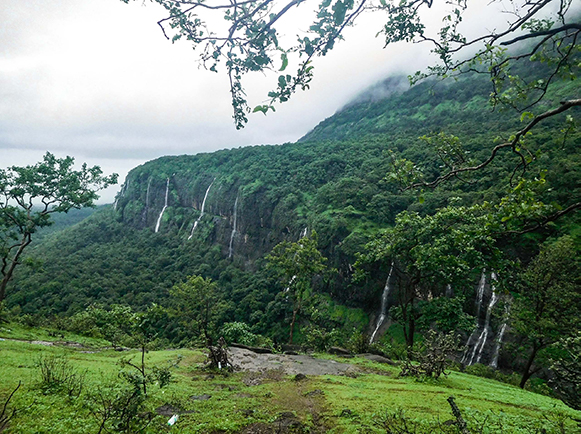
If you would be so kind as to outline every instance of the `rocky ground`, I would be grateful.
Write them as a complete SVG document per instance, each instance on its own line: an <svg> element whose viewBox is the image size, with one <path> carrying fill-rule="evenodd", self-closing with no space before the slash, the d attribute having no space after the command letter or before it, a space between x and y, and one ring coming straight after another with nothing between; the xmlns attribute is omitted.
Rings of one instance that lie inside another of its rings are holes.
<svg viewBox="0 0 581 434"><path fill-rule="evenodd" d="M273 370L279 370L289 375L295 375L299 374L308 375L343 375L358 372L359 368L351 364L338 362L333 360L321 359L316 358L310 355L268 354L260 354L244 348L230 347L228 350L229 360L236 368L244 371L255 372L259 372Z"/></svg>

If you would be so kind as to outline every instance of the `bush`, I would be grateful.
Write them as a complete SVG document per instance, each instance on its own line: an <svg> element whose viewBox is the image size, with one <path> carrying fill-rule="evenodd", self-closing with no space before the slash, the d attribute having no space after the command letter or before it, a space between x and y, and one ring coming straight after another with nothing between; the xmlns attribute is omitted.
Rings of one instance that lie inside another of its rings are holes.
<svg viewBox="0 0 581 434"><path fill-rule="evenodd" d="M355 354L360 354L369 352L370 348L369 337L366 333L359 332L361 331L354 330L347 342L347 349L351 352Z"/></svg>
<svg viewBox="0 0 581 434"><path fill-rule="evenodd" d="M44 393L64 393L70 397L79 397L84 389L86 372L79 372L73 368L68 359L63 356L47 355L49 356L41 356L35 365L39 368L41 378L40 387Z"/></svg>
<svg viewBox="0 0 581 434"><path fill-rule="evenodd" d="M260 335L253 333L248 325L242 322L230 322L224 324L221 329L221 335L228 344L237 343L248 346L259 346L272 348L273 344L271 340Z"/></svg>
<svg viewBox="0 0 581 434"><path fill-rule="evenodd" d="M330 331L312 324L304 328L303 331L306 346L317 351L326 351L332 346L337 345L339 340L339 334L335 328Z"/></svg>
<svg viewBox="0 0 581 434"><path fill-rule="evenodd" d="M89 408L94 417L97 419L99 426L98 434L115 432L120 433L141 433L145 431L151 422L154 416L151 412L146 412L146 395L140 387L135 387L126 384L122 385L112 383L104 387L98 387L95 393L92 394L90 398L91 404Z"/></svg>
<svg viewBox="0 0 581 434"><path fill-rule="evenodd" d="M399 376L413 376L418 377L422 376L438 378L442 375L447 375L445 371L452 362L452 357L460 350L459 343L459 337L454 333L438 333L433 330L429 330L426 334L422 348L418 351L414 351L412 355L419 362L415 364L408 359L402 365L402 369Z"/></svg>

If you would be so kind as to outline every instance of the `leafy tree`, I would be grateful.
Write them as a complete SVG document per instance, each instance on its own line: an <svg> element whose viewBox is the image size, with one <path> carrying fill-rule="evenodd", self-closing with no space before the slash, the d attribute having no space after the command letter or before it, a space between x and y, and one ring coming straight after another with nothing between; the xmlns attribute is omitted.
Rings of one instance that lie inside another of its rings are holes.
<svg viewBox="0 0 581 434"><path fill-rule="evenodd" d="M367 244L367 252L361 255L357 264L360 269L367 263L380 262L392 262L399 277L397 294L398 304L394 312L404 327L404 335L409 349L413 348L415 331L419 325L426 326L428 322L436 320L425 305L422 310L419 302L431 299L448 284L458 287L464 287L475 268L482 268L494 264L493 268L498 270L503 267L502 255L496 244L487 205L475 205L470 207L449 206L441 209L433 215L422 216L418 213L405 211L396 216L396 225L380 233ZM418 323L424 312L427 316ZM442 323L443 329L447 329L446 324Z"/></svg>
<svg viewBox="0 0 581 434"><path fill-rule="evenodd" d="M327 259L317 250L318 238L317 234L314 230L310 237L306 236L295 242L284 241L275 246L270 254L266 256L268 262L267 267L275 271L281 281L286 287L283 294L287 296L292 306L292 316L290 325L289 342L292 345L294 328L297 317L301 312L307 299L311 293L311 286L313 278L317 275L322 273L326 268L325 263Z"/></svg>
<svg viewBox="0 0 581 434"><path fill-rule="evenodd" d="M295 41L285 38L278 30L286 20L296 20L292 12L300 7L304 10L311 3L303 0L286 0L280 3L269 0L242 0L217 2L211 5L202 0L154 0L166 10L166 16L157 22L165 37L173 42L182 39L189 41L198 51L201 64L215 73L223 65L229 78L235 124L240 129L247 121L247 115L250 111L242 82L244 74L259 71L279 71L275 89L268 93L268 102L253 109L265 113L274 109L274 103L287 101L298 89L307 90L313 77L313 60L318 56L326 56L343 37L343 32L365 13L387 13L386 22L377 34L383 36L386 46L398 42L422 42L430 45L438 61L425 72L416 73L411 82L430 76L446 77L472 71L490 76L493 106L500 104L527 111L550 91L550 87L558 78L573 79L578 69L579 48L576 42L581 29L569 0L560 1L556 7L548 0L513 0L507 10L499 1L490 2L478 16L491 10L502 18L493 30L484 30L473 38L463 34L463 21L471 10L472 2L457 0L447 2L430 0L326 0L319 3L311 24L301 24ZM530 127L547 118L581 105L581 98L563 100L557 107L533 116ZM529 154L521 143L528 127L506 143L493 149L492 159L500 149L508 149L522 156L524 165ZM527 81L519 74L523 61L534 66L540 64L538 77ZM428 19L442 23L439 29L427 24ZM297 64L296 72L288 74L289 63ZM451 172L466 171L469 166L462 164ZM226 26L220 26L215 19L225 20Z"/></svg>
<svg viewBox="0 0 581 434"><path fill-rule="evenodd" d="M581 293L579 289L579 267L577 262L573 240L569 237L565 236L552 243L543 246L538 256L534 258L526 269L522 271L519 292L515 298L512 324L515 331L523 337L528 353L519 387L523 388L530 377L541 368L534 368L535 361L542 351L565 336L569 336L579 329L579 317L581 313Z"/></svg>
<svg viewBox="0 0 581 434"><path fill-rule="evenodd" d="M216 329L216 320L221 309L221 297L218 291L218 285L209 278L204 278L200 276L190 276L186 281L175 285L170 291L173 307L174 315L178 317L191 334L195 336L203 335L206 341L207 345L212 345L213 340Z"/></svg>
<svg viewBox="0 0 581 434"><path fill-rule="evenodd" d="M94 206L94 201L98 198L97 191L117 182L117 175L103 176L101 168L97 166L90 168L84 163L79 171L74 169L74 161L73 157L57 158L47 151L42 161L32 166L20 167L15 166L5 169L0 169L0 260L0 271L2 279L0 283L0 303L4 300L7 286L16 268L22 261L22 255L25 249L32 241L32 236L38 229L52 224L50 217L52 213L67 212L71 209Z"/></svg>
<svg viewBox="0 0 581 434"><path fill-rule="evenodd" d="M557 344L558 349L562 352L561 356L556 358L551 367L555 377L554 382L557 392L565 403L576 410L581 410L581 331L577 331L574 335L563 339Z"/></svg>

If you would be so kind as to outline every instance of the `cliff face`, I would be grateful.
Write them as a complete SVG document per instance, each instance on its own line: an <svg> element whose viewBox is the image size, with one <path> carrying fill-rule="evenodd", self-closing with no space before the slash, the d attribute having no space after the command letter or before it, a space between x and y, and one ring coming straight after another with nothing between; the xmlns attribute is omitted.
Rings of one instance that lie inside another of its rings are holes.
<svg viewBox="0 0 581 434"><path fill-rule="evenodd" d="M118 196L114 206L117 219L136 229L153 231L162 234L171 234L185 243L203 243L219 246L223 256L238 256L247 261L255 260L271 250L275 245L283 240L297 240L308 223L297 214L297 210L285 204L283 192L277 192L277 185L267 183L260 179L252 180L247 179L249 174L236 173L229 165L232 159L216 159L206 155L205 164L200 164L200 158L184 156L162 158L139 167L130 172ZM286 185L289 180L281 179L278 187ZM265 164L269 162L268 152L264 152ZM236 151L224 151L225 155Z"/></svg>

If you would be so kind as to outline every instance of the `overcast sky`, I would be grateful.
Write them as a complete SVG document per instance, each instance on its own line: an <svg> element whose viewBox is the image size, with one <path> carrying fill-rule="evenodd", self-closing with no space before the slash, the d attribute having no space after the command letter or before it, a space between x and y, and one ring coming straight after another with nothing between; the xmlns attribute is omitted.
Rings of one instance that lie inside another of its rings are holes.
<svg viewBox="0 0 581 434"><path fill-rule="evenodd" d="M146 161L165 155L189 154L257 144L278 144L296 140L367 87L392 74L413 72L427 65L428 45L396 45L384 50L381 38L374 38L384 18L376 13L346 32L346 41L342 42L325 58L315 60L315 77L309 91L300 93L266 117L260 113L251 115L249 125L239 132L234 128L226 75L213 73L199 69L191 46L186 42L171 43L164 38L156 23L164 14L157 4L134 2L127 5L118 0L0 0L0 166L34 164L48 150L60 156L71 155L78 161L101 166L106 173L118 172L122 181L130 169ZM245 81L251 106L262 103L268 91L276 87L276 75L256 74ZM102 202L112 202L117 186L103 193ZM319 2L306 2L300 7L308 11Z"/></svg>

